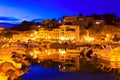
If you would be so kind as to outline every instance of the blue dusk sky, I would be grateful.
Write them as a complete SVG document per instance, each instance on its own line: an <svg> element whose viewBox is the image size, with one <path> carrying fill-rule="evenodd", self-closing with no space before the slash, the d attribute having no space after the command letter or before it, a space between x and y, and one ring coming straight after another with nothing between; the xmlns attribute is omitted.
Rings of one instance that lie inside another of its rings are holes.
<svg viewBox="0 0 120 80"><path fill-rule="evenodd" d="M78 15L80 13L84 14L82 15L98 14L113 13L120 17L120 0L0 0L0 22L20 22L24 20L26 20L30 21L35 19L45 19L58 18L63 16L64 15Z"/></svg>

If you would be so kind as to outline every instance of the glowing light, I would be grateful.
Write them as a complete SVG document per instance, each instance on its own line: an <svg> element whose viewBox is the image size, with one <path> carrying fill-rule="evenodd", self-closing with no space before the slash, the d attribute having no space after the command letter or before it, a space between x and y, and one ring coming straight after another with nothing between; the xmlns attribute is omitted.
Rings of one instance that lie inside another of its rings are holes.
<svg viewBox="0 0 120 80"><path fill-rule="evenodd" d="M71 40L74 40L75 38L76 37L71 37Z"/></svg>
<svg viewBox="0 0 120 80"><path fill-rule="evenodd" d="M63 21L59 20L59 24L60 23Z"/></svg>
<svg viewBox="0 0 120 80"><path fill-rule="evenodd" d="M35 36L38 32L36 31L34 32Z"/></svg>
<svg viewBox="0 0 120 80"><path fill-rule="evenodd" d="M59 65L59 68L61 68L61 65Z"/></svg>
<svg viewBox="0 0 120 80"><path fill-rule="evenodd" d="M47 54L50 55L49 51Z"/></svg>
<svg viewBox="0 0 120 80"><path fill-rule="evenodd" d="M35 54L33 58L37 58L37 54L36 56Z"/></svg>
<svg viewBox="0 0 120 80"><path fill-rule="evenodd" d="M31 38L31 40L35 40L35 38Z"/></svg>
<svg viewBox="0 0 120 80"><path fill-rule="evenodd" d="M4 39L6 39L5 36Z"/></svg>
<svg viewBox="0 0 120 80"><path fill-rule="evenodd" d="M0 80L7 80L8 78L8 76L2 76L4 75L1 76L0 74Z"/></svg>
<svg viewBox="0 0 120 80"><path fill-rule="evenodd" d="M61 40L65 40L65 37L61 36L60 39Z"/></svg>
<svg viewBox="0 0 120 80"><path fill-rule="evenodd" d="M85 37L84 35L85 41L90 42L95 40L95 39L89 36L89 31L87 29L87 35Z"/></svg>
<svg viewBox="0 0 120 80"><path fill-rule="evenodd" d="M42 26L39 25L38 27L40 28Z"/></svg>
<svg viewBox="0 0 120 80"><path fill-rule="evenodd" d="M49 51L45 50L45 54L46 53Z"/></svg>
<svg viewBox="0 0 120 80"><path fill-rule="evenodd" d="M66 52L67 51L59 49L60 54L64 55Z"/></svg>
<svg viewBox="0 0 120 80"><path fill-rule="evenodd" d="M100 24L99 20L98 22L97 20L96 24Z"/></svg>
<svg viewBox="0 0 120 80"><path fill-rule="evenodd" d="M48 39L51 39L50 35L49 37L48 35Z"/></svg>
<svg viewBox="0 0 120 80"><path fill-rule="evenodd" d="M60 44L63 42L59 41Z"/></svg>
<svg viewBox="0 0 120 80"><path fill-rule="evenodd" d="M38 50L34 50L35 55L36 54L39 54L39 51Z"/></svg>
<svg viewBox="0 0 120 80"><path fill-rule="evenodd" d="M96 40L94 38L87 36L85 36L85 41L90 42Z"/></svg>
<svg viewBox="0 0 120 80"><path fill-rule="evenodd" d="M31 52L29 54L32 56L35 54Z"/></svg>
<svg viewBox="0 0 120 80"><path fill-rule="evenodd" d="M109 33L108 35L107 33L106 37L110 37Z"/></svg>
<svg viewBox="0 0 120 80"><path fill-rule="evenodd" d="M30 37L33 37L34 35L35 34L31 34Z"/></svg>
<svg viewBox="0 0 120 80"><path fill-rule="evenodd" d="M69 36L68 38L67 36L66 40L70 40Z"/></svg>
<svg viewBox="0 0 120 80"><path fill-rule="evenodd" d="M106 34L106 36L105 41L109 41L110 39L110 34Z"/></svg>

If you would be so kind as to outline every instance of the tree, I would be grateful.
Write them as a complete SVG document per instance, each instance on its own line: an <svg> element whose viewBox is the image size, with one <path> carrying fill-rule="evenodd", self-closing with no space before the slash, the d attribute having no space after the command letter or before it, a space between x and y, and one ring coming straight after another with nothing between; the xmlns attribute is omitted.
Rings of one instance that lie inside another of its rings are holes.
<svg viewBox="0 0 120 80"><path fill-rule="evenodd" d="M96 14L92 14L91 17L94 17L95 20L97 20L101 19L101 16Z"/></svg>
<svg viewBox="0 0 120 80"><path fill-rule="evenodd" d="M67 15L63 15L62 19L63 17L63 20L66 16Z"/></svg>
<svg viewBox="0 0 120 80"><path fill-rule="evenodd" d="M83 17L83 14L79 13L81 14L78 14L79 17Z"/></svg>
<svg viewBox="0 0 120 80"><path fill-rule="evenodd" d="M53 29L54 28L58 28L59 26L59 24L56 19L57 18L53 18L50 22L50 23L49 27Z"/></svg>
<svg viewBox="0 0 120 80"><path fill-rule="evenodd" d="M41 25L41 22L36 22L35 24L37 25Z"/></svg>
<svg viewBox="0 0 120 80"><path fill-rule="evenodd" d="M35 25L35 22L33 22L23 21L21 24L14 26L10 29L14 30L23 31L31 30L32 29L31 26Z"/></svg>
<svg viewBox="0 0 120 80"><path fill-rule="evenodd" d="M115 23L118 19L116 15L114 14L106 14L102 15L102 16L105 21L107 25L115 25Z"/></svg>

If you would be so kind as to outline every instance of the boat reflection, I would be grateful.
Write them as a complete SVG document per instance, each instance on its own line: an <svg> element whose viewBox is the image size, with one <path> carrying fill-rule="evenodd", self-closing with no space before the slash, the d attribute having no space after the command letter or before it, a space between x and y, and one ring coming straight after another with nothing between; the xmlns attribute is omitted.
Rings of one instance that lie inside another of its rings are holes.
<svg viewBox="0 0 120 80"><path fill-rule="evenodd" d="M93 74L106 73L104 74L112 75L118 79L120 78L120 62L118 61L111 61L99 58L97 55L93 55L93 53L91 49L88 49L86 52L85 49L84 49L80 51L74 51L70 50L66 51L66 52L65 54L63 50L63 54L58 54L56 49L56 53L54 52L53 54L49 54L49 56L47 52L44 54L38 54L40 55L36 58L30 57L32 58L28 57L31 59L28 59L31 65L31 66L38 65L39 65L45 68L51 68L53 69L58 68L60 72L78 72L83 73L85 72ZM53 51L55 51L54 49Z"/></svg>
<svg viewBox="0 0 120 80"><path fill-rule="evenodd" d="M49 68L53 69L58 68L60 72L78 72L83 73L85 72L93 74L105 73L111 75L115 76L116 78L120 78L120 62L113 62L100 59L96 57L94 57L89 60L88 61L85 57L81 58L80 56L76 56L76 57L70 60L67 60L67 59L64 61L63 62L59 61L55 61L51 59L46 60L36 61L37 62L33 65L31 66L38 65L39 65L45 68ZM34 62L33 59L32 61ZM41 63L38 63L39 62Z"/></svg>
<svg viewBox="0 0 120 80"><path fill-rule="evenodd" d="M19 62L22 66L22 69L20 65L19 71L17 71L16 67L13 72L10 70L8 70L9 72L14 73L15 73L16 70L18 73L20 72L24 72L14 77L13 80L16 79L18 79L21 75L22 74L24 75L24 73L29 72L33 68L30 66L34 66L36 65L41 66L45 68L50 68L54 69L58 68L60 72L76 72L83 73L85 72L93 74L106 73L106 74L115 76L116 78L120 78L120 66L119 55L117 51L119 51L119 49L117 48L111 51L106 52L106 50L101 49L101 51L98 47L96 52L97 52L96 54L90 45L89 46L85 46L79 48L81 49L74 47L76 48L69 48L63 47L59 49L47 48L47 50L44 46L44 48L40 47L33 47L25 48L25 52L23 49L22 51L17 49L18 50L14 50L10 48L11 49L6 52L9 52L9 55L5 55L8 53L4 52L6 49L2 52L1 57L1 59L5 61L5 57L10 63L10 60L16 63L15 65L17 65ZM115 58L113 55L116 53ZM5 75L7 71L4 73ZM11 79L11 76L7 76L10 77ZM3 63L3 61L0 62ZM1 51L3 50L2 48ZM109 58L106 58L107 57Z"/></svg>

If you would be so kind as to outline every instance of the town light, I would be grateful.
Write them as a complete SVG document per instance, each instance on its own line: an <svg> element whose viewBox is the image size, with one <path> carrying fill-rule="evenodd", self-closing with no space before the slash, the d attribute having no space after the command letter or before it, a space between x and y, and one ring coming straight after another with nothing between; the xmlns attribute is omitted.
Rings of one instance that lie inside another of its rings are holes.
<svg viewBox="0 0 120 80"><path fill-rule="evenodd" d="M36 53L33 57L33 58L37 58L37 57Z"/></svg>
<svg viewBox="0 0 120 80"><path fill-rule="evenodd" d="M64 55L66 52L67 51L59 49L60 54Z"/></svg>
<svg viewBox="0 0 120 80"><path fill-rule="evenodd" d="M61 36L60 39L60 40L64 41L62 40L65 40L65 37Z"/></svg>
<svg viewBox="0 0 120 80"><path fill-rule="evenodd" d="M49 51L47 54L50 55Z"/></svg>
<svg viewBox="0 0 120 80"><path fill-rule="evenodd" d="M29 53L31 57L32 56L35 54L32 52Z"/></svg>
<svg viewBox="0 0 120 80"><path fill-rule="evenodd" d="M39 25L38 27L40 28L42 26Z"/></svg>
<svg viewBox="0 0 120 80"><path fill-rule="evenodd" d="M34 32L35 36L38 32L36 31Z"/></svg>
<svg viewBox="0 0 120 80"><path fill-rule="evenodd" d="M110 34L106 34L106 36L105 41L109 41L110 39Z"/></svg>
<svg viewBox="0 0 120 80"><path fill-rule="evenodd" d="M69 39L73 40L75 39L75 38L74 36Z"/></svg>
<svg viewBox="0 0 120 80"><path fill-rule="evenodd" d="M34 50L34 54L39 54L40 52L38 50Z"/></svg>
<svg viewBox="0 0 120 80"><path fill-rule="evenodd" d="M69 36L68 38L67 36L66 40L70 40Z"/></svg>
<svg viewBox="0 0 120 80"><path fill-rule="evenodd" d="M85 41L90 42L96 40L94 38L87 36L85 36Z"/></svg>
<svg viewBox="0 0 120 80"><path fill-rule="evenodd" d="M30 37L34 37L34 34L30 34Z"/></svg>

